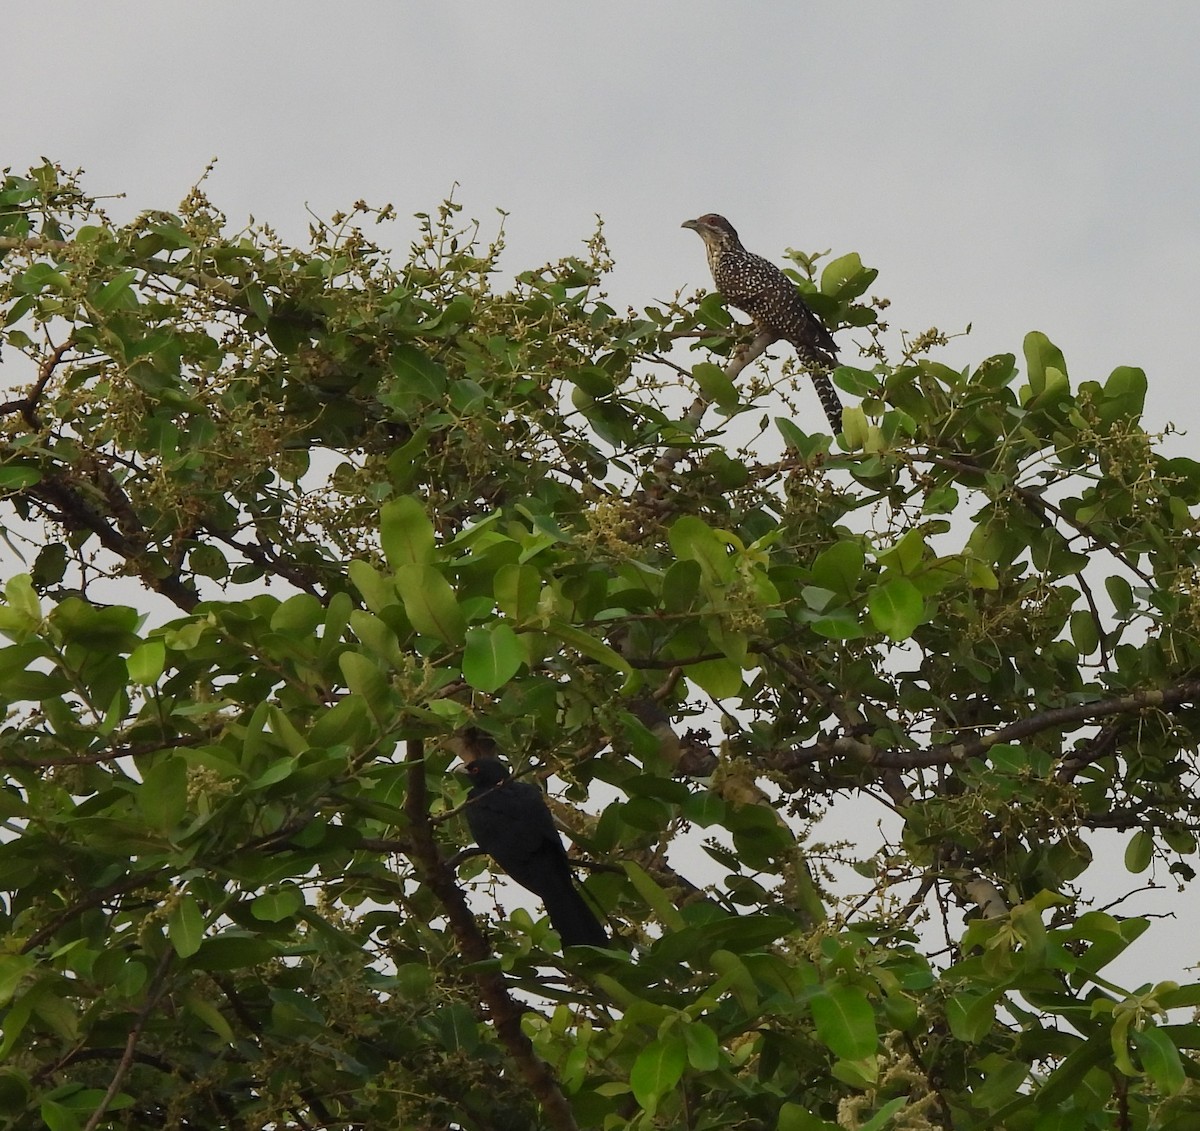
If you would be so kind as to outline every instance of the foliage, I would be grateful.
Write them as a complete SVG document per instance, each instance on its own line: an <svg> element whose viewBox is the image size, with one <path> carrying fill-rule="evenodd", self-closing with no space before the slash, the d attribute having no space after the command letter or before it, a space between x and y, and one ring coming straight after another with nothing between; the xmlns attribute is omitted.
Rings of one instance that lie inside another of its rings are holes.
<svg viewBox="0 0 1200 1131"><path fill-rule="evenodd" d="M1200 985L1116 986L1104 971L1151 924L1088 906L1089 829L1127 830L1129 879L1153 866L1190 882L1198 821L1200 463L1162 457L1140 423L1146 376L1132 367L1073 384L1061 353L1039 332L1025 338L1023 376L1011 354L960 372L929 359L936 330L890 358L870 270L851 254L825 264L796 253L794 276L824 319L865 352L833 377L853 397L839 443L808 429L821 413L791 361L726 366L739 334L716 295L618 314L600 290L610 264L600 230L580 254L501 282L499 255L449 202L427 217L403 262L373 244L361 224L393 218L360 202L293 249L265 225L234 233L198 186L179 208L115 225L64 171L46 163L0 190L0 299L10 393L0 450L8 541L28 566L6 579L0 617L2 904L0 1116L19 1127L301 1127L1174 1128L1196 1125ZM539 911L499 914L458 812L467 789L452 764L471 726L496 740L520 772L551 780L589 869L586 887L616 931L614 948L561 955ZM822 845L813 826L838 798L885 817L886 844Z"/></svg>

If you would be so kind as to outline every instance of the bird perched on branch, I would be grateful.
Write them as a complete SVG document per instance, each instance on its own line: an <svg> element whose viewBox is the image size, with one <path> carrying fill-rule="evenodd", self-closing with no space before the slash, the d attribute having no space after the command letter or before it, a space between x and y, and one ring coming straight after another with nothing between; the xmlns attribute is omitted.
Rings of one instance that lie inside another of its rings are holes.
<svg viewBox="0 0 1200 1131"><path fill-rule="evenodd" d="M481 754L464 767L473 784L464 811L467 823L476 842L512 879L539 897L564 946L578 945L607 946L608 934L574 884L571 868L552 816L541 790L532 783L512 780L508 766L497 757Z"/></svg>
<svg viewBox="0 0 1200 1131"><path fill-rule="evenodd" d="M684 222L681 226L696 231L705 242L709 264L716 288L729 304L750 316L757 330L770 333L791 343L802 361L809 367L816 391L835 435L841 431L842 405L827 372L837 365L837 346L829 332L808 306L801 293L779 268L761 256L746 251L732 225L722 215L707 214Z"/></svg>

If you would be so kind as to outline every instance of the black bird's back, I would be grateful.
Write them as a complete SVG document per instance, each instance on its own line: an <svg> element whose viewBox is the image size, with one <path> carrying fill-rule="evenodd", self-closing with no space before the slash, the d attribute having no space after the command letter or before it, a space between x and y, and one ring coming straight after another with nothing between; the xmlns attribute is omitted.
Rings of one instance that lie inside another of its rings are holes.
<svg viewBox="0 0 1200 1131"><path fill-rule="evenodd" d="M540 897L553 926L565 946L578 945L607 946L608 934L576 887L567 855L541 789L531 783L511 780L506 766L496 757L480 757L466 767L474 782L464 811L469 828L477 844L516 882Z"/></svg>
<svg viewBox="0 0 1200 1131"><path fill-rule="evenodd" d="M469 795L473 799L465 811L468 825L476 841L517 882L536 893L548 876L556 872L553 861L561 859L561 873L569 882L570 871L566 852L540 789L531 783L509 779L496 786L476 786Z"/></svg>

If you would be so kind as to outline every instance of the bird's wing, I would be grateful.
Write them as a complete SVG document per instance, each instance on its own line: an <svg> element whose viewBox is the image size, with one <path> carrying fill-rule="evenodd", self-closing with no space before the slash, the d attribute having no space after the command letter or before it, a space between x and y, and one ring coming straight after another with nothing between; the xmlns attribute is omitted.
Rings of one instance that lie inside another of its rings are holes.
<svg viewBox="0 0 1200 1131"><path fill-rule="evenodd" d="M566 855L552 816L538 787L530 783L510 780L497 787L484 791L466 809L468 824L478 844L504 867L549 851L557 854Z"/></svg>

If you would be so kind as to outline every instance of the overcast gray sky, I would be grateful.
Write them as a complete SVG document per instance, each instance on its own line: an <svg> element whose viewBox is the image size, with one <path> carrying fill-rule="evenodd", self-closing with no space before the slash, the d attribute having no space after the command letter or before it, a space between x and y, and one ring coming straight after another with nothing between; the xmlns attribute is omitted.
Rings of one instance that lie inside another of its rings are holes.
<svg viewBox="0 0 1200 1131"><path fill-rule="evenodd" d="M1142 364L1150 375L1150 424L1195 425L1200 409L1192 390L1192 308L1200 291L1200 79L1196 65L1200 4L1061 0L1048 3L627 3L330 3L230 0L85 3L61 0L6 10L0 161L20 169L44 155L86 169L92 192L127 192L127 208L174 207L212 155L221 158L210 191L234 222L252 213L295 239L304 238L307 203L324 215L361 197L411 212L430 209L457 181L466 210L489 223L495 206L510 212L508 266L513 272L574 250L602 214L618 261L612 297L633 304L708 282L700 242L679 223L706 210L728 214L752 249L777 258L784 248L855 250L882 272L874 291L893 298L892 326L975 330L940 356L955 365L1020 346L1025 331L1041 328L1064 349L1073 379L1102 376L1118 364Z"/></svg>
<svg viewBox="0 0 1200 1131"><path fill-rule="evenodd" d="M602 214L617 261L612 298L634 306L709 282L701 244L678 224L706 210L726 213L751 249L777 259L785 246L859 253L882 272L873 292L892 298L891 324L910 331L975 329L937 356L959 366L1020 345L1026 331L1040 328L1064 350L1073 381L1103 377L1118 364L1142 365L1149 374L1148 426L1196 430L1200 417L1194 377L1195 304L1200 293L1200 4L1100 0L978 4L961 2L763 3L416 3L213 0L59 1L5 6L0 163L21 171L44 155L85 171L90 192L128 194L111 212L123 218L146 208L174 208L213 155L221 159L208 187L215 201L237 225L252 213L295 241L305 238L308 205L323 216L362 197L409 213L433 208L456 181L467 212L491 224L497 207L509 211L507 267L514 272L575 251ZM1194 961L1195 915L1170 962ZM1200 458L1195 435L1172 440L1172 451ZM403 248L414 228L400 224L392 242Z"/></svg>

